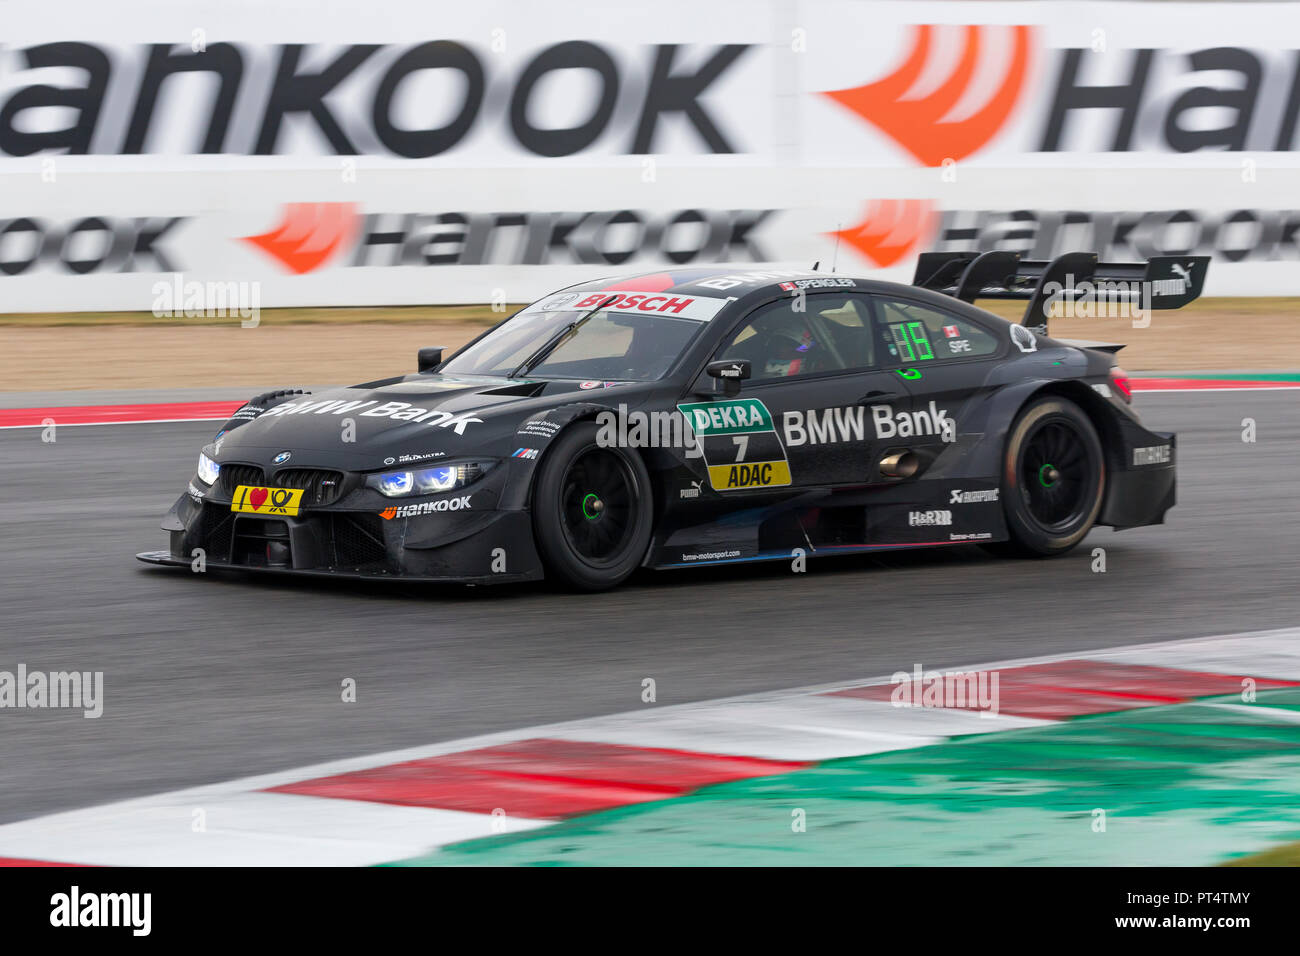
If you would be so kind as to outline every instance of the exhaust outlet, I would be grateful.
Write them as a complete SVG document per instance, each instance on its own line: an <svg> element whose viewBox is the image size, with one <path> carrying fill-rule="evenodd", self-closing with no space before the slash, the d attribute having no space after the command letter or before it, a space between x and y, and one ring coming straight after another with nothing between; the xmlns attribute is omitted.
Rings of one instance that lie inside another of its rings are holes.
<svg viewBox="0 0 1300 956"><path fill-rule="evenodd" d="M915 453L908 451L902 451L887 456L881 459L878 466L881 474L887 477L900 478L909 478L916 474L919 467L919 460Z"/></svg>

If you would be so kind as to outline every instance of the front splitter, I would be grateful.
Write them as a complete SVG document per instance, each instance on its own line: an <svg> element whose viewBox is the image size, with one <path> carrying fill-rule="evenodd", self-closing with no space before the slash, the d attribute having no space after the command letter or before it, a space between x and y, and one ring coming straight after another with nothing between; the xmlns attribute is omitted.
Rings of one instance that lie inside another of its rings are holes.
<svg viewBox="0 0 1300 956"><path fill-rule="evenodd" d="M378 581L398 583L459 584L496 584L536 580L536 576L525 574L495 574L488 576L425 576L406 574L385 570L296 569L264 566L238 565L207 560L204 566L204 573L210 571L267 574L324 579ZM176 568L192 568L192 562L182 558L177 558L167 551L147 551L136 554L136 559L146 564Z"/></svg>

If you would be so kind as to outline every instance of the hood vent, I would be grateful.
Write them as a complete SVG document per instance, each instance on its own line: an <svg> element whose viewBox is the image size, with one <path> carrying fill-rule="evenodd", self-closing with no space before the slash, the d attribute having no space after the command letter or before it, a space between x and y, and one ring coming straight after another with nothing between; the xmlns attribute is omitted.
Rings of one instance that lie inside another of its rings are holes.
<svg viewBox="0 0 1300 956"><path fill-rule="evenodd" d="M389 386L406 381L406 376L403 375L356 385L349 387L357 389L374 389Z"/></svg>
<svg viewBox="0 0 1300 956"><path fill-rule="evenodd" d="M480 394L521 397L533 397L541 394L547 383L543 382L520 382L485 390Z"/></svg>

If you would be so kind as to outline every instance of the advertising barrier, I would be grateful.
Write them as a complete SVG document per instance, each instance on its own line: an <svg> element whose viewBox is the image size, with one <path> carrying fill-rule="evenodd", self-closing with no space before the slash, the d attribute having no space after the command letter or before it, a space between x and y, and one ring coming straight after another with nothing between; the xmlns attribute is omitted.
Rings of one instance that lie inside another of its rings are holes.
<svg viewBox="0 0 1300 956"><path fill-rule="evenodd" d="M8 0L0 46L0 309L6 311L149 310L255 282L261 306L519 302L600 274L718 262L832 268L907 280L919 251L1014 249L1039 260L1068 249L1094 249L1105 259L1213 255L1207 295L1300 294L1299 51L1287 47L1300 25L1300 4L1067 3L664 2L649 10L554 0L438 9L404 0L371 8L348 2L70 4L59 18L29 0Z"/></svg>

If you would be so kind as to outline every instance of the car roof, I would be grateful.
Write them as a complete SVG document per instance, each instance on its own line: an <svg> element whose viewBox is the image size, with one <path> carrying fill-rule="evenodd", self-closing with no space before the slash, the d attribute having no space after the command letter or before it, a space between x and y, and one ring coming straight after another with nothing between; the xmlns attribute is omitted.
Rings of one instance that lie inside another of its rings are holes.
<svg viewBox="0 0 1300 956"><path fill-rule="evenodd" d="M877 294L903 296L961 315L1005 322L1009 320L948 295L912 285L838 273L722 264L631 274L592 280L568 287L567 291L664 293L702 297L735 299L737 308L746 307L752 302L802 288L809 292L858 291Z"/></svg>

